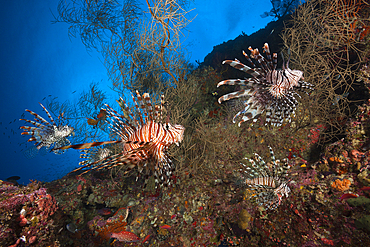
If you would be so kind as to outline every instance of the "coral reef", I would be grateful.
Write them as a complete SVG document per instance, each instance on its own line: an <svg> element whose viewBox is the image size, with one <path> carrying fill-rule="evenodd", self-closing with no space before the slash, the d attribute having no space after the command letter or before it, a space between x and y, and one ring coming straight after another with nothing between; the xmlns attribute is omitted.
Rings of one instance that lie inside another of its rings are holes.
<svg viewBox="0 0 370 247"><path fill-rule="evenodd" d="M153 95L153 100L164 89L167 101L163 118L186 127L180 147L166 146L175 173L168 175L172 184L166 188L155 188L155 176L145 176L137 177L123 169L120 162L116 162L110 169L93 169L90 173L76 176L68 175L58 180L43 184L35 182L23 187L0 181L0 246L218 246L370 246L370 221L369 217L370 203L370 100L364 100L370 84L370 72L367 55L369 49L364 43L369 37L359 32L361 22L368 31L368 20L364 20L367 9L362 5L349 6L347 1L335 1L333 6L326 0L313 0L300 7L283 35L284 44L292 50L292 64L304 72L306 81L318 85L313 96L302 100L303 107L298 108L292 122L286 122L277 127L265 126L263 116L252 125L246 122L240 128L230 123L241 102L235 101L224 106L217 105L217 97L229 92L216 88L217 82L230 73L220 73L213 69L200 67L187 76L180 68L168 67L164 60L159 66L168 74L163 84L174 75L176 87L159 88ZM75 140L83 139L81 133L87 132L87 138L96 138L88 128L96 130L97 135L104 134L108 127L103 121L93 122L102 117L100 109L105 99L104 94L93 86L80 102L76 115L84 120L75 128L79 131ZM252 201L257 192L243 185L252 181L256 187L267 188L277 184L283 172L284 180L272 194L277 206L269 211ZM257 178L252 178L258 172L251 172L244 178L239 177L240 164L244 157L250 159L256 153L260 154L251 166L259 170ZM354 100L355 95L350 89L357 81L364 88L360 106L347 107L348 100ZM105 162L116 161L118 151L103 157ZM140 81L140 89L151 78L143 76L146 82ZM126 88L130 85L116 84L115 88ZM164 58L164 47L156 58ZM146 105L149 113L156 107ZM310 20L310 28L301 28ZM123 147L110 146L108 150L119 149ZM263 41L259 44L249 43L255 47L260 47ZM128 113L129 107L122 115L122 120ZM353 11L344 16L343 10ZM356 114L348 108L359 109ZM150 165L140 164L143 170ZM278 42L265 40L276 46ZM282 200L282 187L286 195ZM286 169L279 164L286 165L291 169ZM274 154L267 147L272 146ZM50 107L54 113L57 108ZM146 107L144 103L137 107ZM119 83L118 76L114 83ZM86 123L87 116L91 121ZM271 173L266 171L275 168Z"/></svg>
<svg viewBox="0 0 370 247"><path fill-rule="evenodd" d="M339 191L343 191L341 192L348 190L351 184L351 182L347 179L339 180L341 179L336 179L331 185L331 187Z"/></svg>
<svg viewBox="0 0 370 247"><path fill-rule="evenodd" d="M1 195L0 204L0 212L1 216L0 221L1 228L0 235L0 245L5 246L10 245L17 246L22 242L27 245L44 246L48 244L54 245L57 229L57 225L53 216L59 207L54 197L47 193L47 189L43 187L42 188L40 183L34 182L25 187L19 187L7 184L0 180L0 191Z"/></svg>

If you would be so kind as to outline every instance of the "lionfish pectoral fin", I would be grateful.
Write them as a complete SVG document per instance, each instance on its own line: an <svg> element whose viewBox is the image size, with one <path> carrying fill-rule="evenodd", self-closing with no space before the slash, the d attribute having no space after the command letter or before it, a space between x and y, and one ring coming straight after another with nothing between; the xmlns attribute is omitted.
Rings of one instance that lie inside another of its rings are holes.
<svg viewBox="0 0 370 247"><path fill-rule="evenodd" d="M264 110L260 107L254 109L250 109L247 113L246 111L246 115L243 116L241 120L238 124L239 128L240 127L242 122L245 122L251 120L252 118L254 123L255 121L256 123L257 119L256 117L260 115L263 111Z"/></svg>
<svg viewBox="0 0 370 247"><path fill-rule="evenodd" d="M79 150L80 149L85 149L98 146L109 144L121 143L125 141L106 141L104 142L99 142L87 143L71 145L62 147L54 148L51 150L60 150L58 149L65 150L71 148Z"/></svg>
<svg viewBox="0 0 370 247"><path fill-rule="evenodd" d="M217 87L224 85L241 85L246 86L249 84L244 82L247 82L245 81L250 82L249 80L233 79L230 79L222 81L217 84Z"/></svg>
<svg viewBox="0 0 370 247"><path fill-rule="evenodd" d="M173 174L175 170L175 168L170 158L166 155L163 159L163 160L158 163L157 166L155 173L154 171L156 188L157 188L159 184L160 187L169 187L171 184L171 179Z"/></svg>
<svg viewBox="0 0 370 247"><path fill-rule="evenodd" d="M234 98L237 98L245 96L250 96L251 89L246 89L248 90L243 90L227 94L223 96L218 99L219 104L221 104L222 101L226 101Z"/></svg>
<svg viewBox="0 0 370 247"><path fill-rule="evenodd" d="M239 128L241 124L241 123L249 120L254 118L262 113L264 109L258 105L254 102L252 97L251 97L244 103L245 105L245 109L237 113L233 118L233 123L235 123L236 118L241 114L243 114L242 120L238 123Z"/></svg>
<svg viewBox="0 0 370 247"><path fill-rule="evenodd" d="M103 169L105 168L110 169L117 166L124 165L126 169L125 174L137 165L136 164L135 159L136 155L146 149L150 143L146 142L146 143L139 142L143 144L144 145L136 149L130 151L124 154L123 152L109 156L97 161L88 164L78 168L70 172L69 174L72 173L79 171L85 168L91 167L93 167L89 169L80 174L80 176L93 170L98 170ZM114 143L120 143L125 141L112 141L110 142L105 142L105 144Z"/></svg>

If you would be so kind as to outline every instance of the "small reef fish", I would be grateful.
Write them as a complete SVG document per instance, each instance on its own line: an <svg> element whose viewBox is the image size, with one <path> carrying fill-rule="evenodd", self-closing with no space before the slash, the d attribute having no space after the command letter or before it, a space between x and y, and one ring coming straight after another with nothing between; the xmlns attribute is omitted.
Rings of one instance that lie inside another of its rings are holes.
<svg viewBox="0 0 370 247"><path fill-rule="evenodd" d="M105 119L107 114L107 112L103 109L102 108L97 116L98 119Z"/></svg>
<svg viewBox="0 0 370 247"><path fill-rule="evenodd" d="M108 208L103 208L98 210L98 214L105 216L110 215L114 212L110 209Z"/></svg>
<svg viewBox="0 0 370 247"><path fill-rule="evenodd" d="M66 225L67 230L71 232L72 233L74 233L78 231L78 230L75 224L74 223L70 223Z"/></svg>
<svg viewBox="0 0 370 247"><path fill-rule="evenodd" d="M340 100L343 99L349 95L349 93L347 92L340 95L337 95L334 99L332 105L337 105Z"/></svg>
<svg viewBox="0 0 370 247"><path fill-rule="evenodd" d="M122 231L118 233L111 233L110 236L111 238L115 238L119 241L121 242L125 242L129 243L130 242L136 242L141 240L134 234L134 233L126 231Z"/></svg>
<svg viewBox="0 0 370 247"><path fill-rule="evenodd" d="M148 235L143 239L142 243L144 243L150 239L151 235Z"/></svg>
<svg viewBox="0 0 370 247"><path fill-rule="evenodd" d="M344 194L338 199L343 200L344 200L352 198L356 198L359 197L355 194L349 193L345 193L347 194Z"/></svg>
<svg viewBox="0 0 370 247"><path fill-rule="evenodd" d="M369 191L370 190L370 186L366 186L368 187L363 187L359 190L365 191Z"/></svg>
<svg viewBox="0 0 370 247"><path fill-rule="evenodd" d="M10 180L15 180L16 181L20 179L20 177L18 176L12 176L10 177L9 177L5 180L9 181Z"/></svg>
<svg viewBox="0 0 370 247"><path fill-rule="evenodd" d="M107 112L103 109L102 108L97 116L97 119L87 118L85 119L87 119L87 123L90 125L95 126L99 123L100 120L105 120L107 115Z"/></svg>
<svg viewBox="0 0 370 247"><path fill-rule="evenodd" d="M18 176L12 176L6 179L6 181L10 183L12 183L12 185L17 185L15 186L19 185L17 181L18 180L21 178Z"/></svg>
<svg viewBox="0 0 370 247"><path fill-rule="evenodd" d="M170 229L172 227L168 225L162 225L164 226L159 226L160 228L165 229Z"/></svg>
<svg viewBox="0 0 370 247"><path fill-rule="evenodd" d="M87 119L87 123L90 125L94 126L98 124L100 120L99 119L97 120L89 118L85 118Z"/></svg>

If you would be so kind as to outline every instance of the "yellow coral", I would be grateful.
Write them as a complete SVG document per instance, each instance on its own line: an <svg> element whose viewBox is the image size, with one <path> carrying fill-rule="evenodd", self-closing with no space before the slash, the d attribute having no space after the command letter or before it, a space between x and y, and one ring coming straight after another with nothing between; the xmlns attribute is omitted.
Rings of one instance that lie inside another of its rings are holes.
<svg viewBox="0 0 370 247"><path fill-rule="evenodd" d="M331 185L331 187L339 191L344 191L348 190L351 184L350 180L346 179L340 180L341 179L336 179Z"/></svg>

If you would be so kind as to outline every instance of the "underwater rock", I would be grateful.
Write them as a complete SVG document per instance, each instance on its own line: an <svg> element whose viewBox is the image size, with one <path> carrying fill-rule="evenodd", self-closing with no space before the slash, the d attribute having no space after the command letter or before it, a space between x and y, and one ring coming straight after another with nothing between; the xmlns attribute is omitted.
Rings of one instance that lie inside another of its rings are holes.
<svg viewBox="0 0 370 247"><path fill-rule="evenodd" d="M252 218L250 213L247 210L243 209L242 209L239 215L238 224L239 227L244 230L247 229L248 225Z"/></svg>
<svg viewBox="0 0 370 247"><path fill-rule="evenodd" d="M193 220L192 216L190 216L186 211L183 216L184 221L188 224L191 224L189 223L193 222Z"/></svg>
<svg viewBox="0 0 370 247"><path fill-rule="evenodd" d="M357 228L365 229L369 231L370 231L370 215L366 215L364 216L359 219L355 221L355 224Z"/></svg>
<svg viewBox="0 0 370 247"><path fill-rule="evenodd" d="M357 162L361 161L362 157L366 156L365 155L364 153L360 152L357 150L353 149L350 154L353 159Z"/></svg>
<svg viewBox="0 0 370 247"><path fill-rule="evenodd" d="M78 222L77 226L78 225L80 225L80 226L84 224L84 220L85 216L83 211L81 210L77 210L73 212L72 217L74 222Z"/></svg>
<svg viewBox="0 0 370 247"><path fill-rule="evenodd" d="M139 204L139 202L134 200L130 200L127 205L129 207L134 206Z"/></svg>
<svg viewBox="0 0 370 247"><path fill-rule="evenodd" d="M357 176L360 181L361 182L365 185L370 185L370 179L368 178L368 174L369 175L367 170L362 171L360 174L357 175Z"/></svg>
<svg viewBox="0 0 370 247"><path fill-rule="evenodd" d="M362 196L358 196L360 197L348 199L347 202L349 205L354 207L363 206L368 210L370 210L370 199Z"/></svg>
<svg viewBox="0 0 370 247"><path fill-rule="evenodd" d="M74 233L78 231L78 230L75 224L74 223L70 223L66 225L66 228L69 232Z"/></svg>
<svg viewBox="0 0 370 247"><path fill-rule="evenodd" d="M157 234L157 238L159 241L163 241L169 238L170 237L170 233L168 229L162 228L160 227L156 230Z"/></svg>
<svg viewBox="0 0 370 247"><path fill-rule="evenodd" d="M324 192L318 191L320 192L315 193L315 200L319 203L323 205L325 205L327 202L327 200L325 196L327 194L322 193Z"/></svg>

